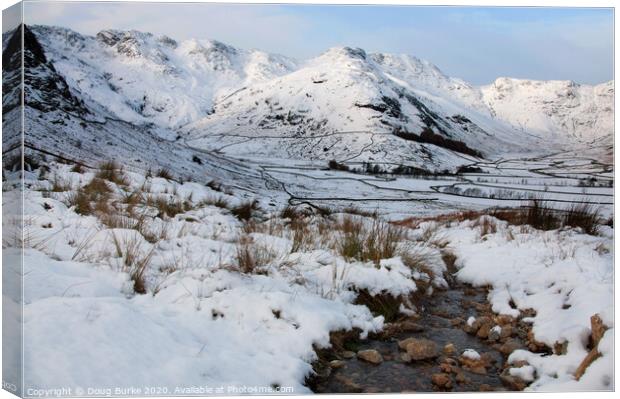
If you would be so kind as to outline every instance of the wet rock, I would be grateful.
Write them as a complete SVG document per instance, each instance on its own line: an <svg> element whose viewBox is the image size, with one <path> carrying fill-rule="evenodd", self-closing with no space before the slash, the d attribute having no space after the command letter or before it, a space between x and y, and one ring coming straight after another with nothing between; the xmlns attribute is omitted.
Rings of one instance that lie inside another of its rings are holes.
<svg viewBox="0 0 620 399"><path fill-rule="evenodd" d="M511 337L514 333L515 332L514 329L511 325L503 325L501 328L500 339L505 339Z"/></svg>
<svg viewBox="0 0 620 399"><path fill-rule="evenodd" d="M435 373L437 374L433 374L431 378L433 385L441 389L449 389L452 387L452 383L449 375L444 373Z"/></svg>
<svg viewBox="0 0 620 399"><path fill-rule="evenodd" d="M408 363L412 361L412 360L411 356L407 353L402 353L400 356L401 361Z"/></svg>
<svg viewBox="0 0 620 399"><path fill-rule="evenodd" d="M488 313L491 311L491 307L490 303L474 303L474 308L479 312L484 313Z"/></svg>
<svg viewBox="0 0 620 399"><path fill-rule="evenodd" d="M505 386L510 390L515 391L522 391L527 385L523 380L515 376L513 376L507 373L507 369L506 372L501 374L500 379Z"/></svg>
<svg viewBox="0 0 620 399"><path fill-rule="evenodd" d="M441 363L440 366L440 370L445 373L451 373L454 371L451 365L450 365L446 363Z"/></svg>
<svg viewBox="0 0 620 399"><path fill-rule="evenodd" d="M455 367L458 366L458 363L456 359L448 357L449 358L444 358L446 359L442 361L444 362L451 365Z"/></svg>
<svg viewBox="0 0 620 399"><path fill-rule="evenodd" d="M487 339L491 342L495 342L499 340L500 340L501 336L502 328L499 326L495 326L489 330Z"/></svg>
<svg viewBox="0 0 620 399"><path fill-rule="evenodd" d="M383 329L380 335L384 339L390 338L398 334L403 333L416 333L425 331L425 328L421 325L409 320L399 322L386 324Z"/></svg>
<svg viewBox="0 0 620 399"><path fill-rule="evenodd" d="M434 358L439 355L436 343L427 339L408 338L408 339L399 342L399 347L406 350L407 354L411 357L412 360L422 360Z"/></svg>
<svg viewBox="0 0 620 399"><path fill-rule="evenodd" d="M477 293L475 289L470 287L466 287L463 291L464 295L469 296L475 296Z"/></svg>
<svg viewBox="0 0 620 399"><path fill-rule="evenodd" d="M555 342L553 350L554 350L554 354L559 355L565 355L567 351L568 342L567 341L564 341L560 342Z"/></svg>
<svg viewBox="0 0 620 399"><path fill-rule="evenodd" d="M458 317L450 320L451 325L457 327L455 326L460 326L464 324L465 322L465 320L459 317Z"/></svg>
<svg viewBox="0 0 620 399"><path fill-rule="evenodd" d="M346 359L351 359L355 357L356 355L356 353L352 351L345 351L341 353L341 356Z"/></svg>
<svg viewBox="0 0 620 399"><path fill-rule="evenodd" d="M545 352L549 349L547 345L543 343L536 340L532 330L529 330L527 336L527 345L529 350L533 352Z"/></svg>
<svg viewBox="0 0 620 399"><path fill-rule="evenodd" d="M402 332L421 332L425 331L425 328L421 325L411 321L405 321L399 324Z"/></svg>
<svg viewBox="0 0 620 399"><path fill-rule="evenodd" d="M466 350L459 358L459 362L464 369L476 374L484 375L487 373L486 368L488 365L488 357L484 357L480 355L476 352L472 350Z"/></svg>
<svg viewBox="0 0 620 399"><path fill-rule="evenodd" d="M351 379L345 376L338 374L336 374L335 379L337 380L346 388L348 392L353 393L359 393L363 392L363 389L361 385L356 383Z"/></svg>
<svg viewBox="0 0 620 399"><path fill-rule="evenodd" d="M379 364L383 362L383 358L379 352L373 349L368 349L370 350L364 350L360 351L357 353L357 357L361 360L368 362L372 364Z"/></svg>
<svg viewBox="0 0 620 399"><path fill-rule="evenodd" d="M490 385L486 384L481 384L479 387L479 391L482 392L488 392L493 391L493 389Z"/></svg>
<svg viewBox="0 0 620 399"><path fill-rule="evenodd" d="M346 362L341 360L333 360L329 362L329 366L332 368L336 369L344 367L346 364Z"/></svg>
<svg viewBox="0 0 620 399"><path fill-rule="evenodd" d="M454 344L453 343L449 343L445 345L443 349L444 354L449 355L456 353L456 348Z"/></svg>
<svg viewBox="0 0 620 399"><path fill-rule="evenodd" d="M514 321L514 320L511 316L507 315L497 315L495 318L496 323L501 326L504 326L512 324Z"/></svg>
<svg viewBox="0 0 620 399"><path fill-rule="evenodd" d="M518 360L520 361L515 361L510 364L515 368L520 368L524 366L529 365L529 363L525 360Z"/></svg>
<svg viewBox="0 0 620 399"><path fill-rule="evenodd" d="M477 337L483 339L489 338L488 337L488 336L492 327L491 323L486 323L481 325L476 334Z"/></svg>
<svg viewBox="0 0 620 399"><path fill-rule="evenodd" d="M499 345L498 351L505 355L510 355L513 351L521 348L521 347L520 343L516 340L511 338L507 340L506 341L506 342L500 346Z"/></svg>
<svg viewBox="0 0 620 399"><path fill-rule="evenodd" d="M466 377L464 373L460 371L459 370L456 374L455 379L457 383L461 384L465 384L470 382L470 380Z"/></svg>

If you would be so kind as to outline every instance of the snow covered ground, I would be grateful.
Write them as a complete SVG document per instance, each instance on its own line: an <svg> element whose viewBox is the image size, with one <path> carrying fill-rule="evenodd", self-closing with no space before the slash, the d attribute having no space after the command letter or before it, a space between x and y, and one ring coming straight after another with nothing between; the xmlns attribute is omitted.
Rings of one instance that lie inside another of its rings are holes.
<svg viewBox="0 0 620 399"><path fill-rule="evenodd" d="M2 245L6 255L17 254L16 245L24 244L24 335L26 387L70 386L76 389L148 386L160 390L141 394L200 394L199 387L224 388L226 393L239 393L239 389L290 389L295 393L310 392L303 382L312 372L311 364L317 357L313 348L330 346L330 332L358 328L362 336L382 330L386 320L355 300L360 291L403 298L400 311L407 315L419 310L407 298L422 285L446 289L446 267L439 253L445 246L457 256L458 278L473 285L491 285L489 299L495 312L515 316L522 310L533 309L536 313L530 319L536 339L552 347L558 342L567 344L566 354L545 356L524 351L513 352L511 360L527 360L527 365L513 369L536 390L613 389L613 229L604 226L596 237L571 229L544 231L494 220L494 232L481 232L480 222L443 223L429 222L402 230L369 217L334 213L328 216L310 212L305 216L253 209L250 221L240 211L246 204L229 189L212 184L184 182L133 172L115 173L52 163L49 170L26 172L23 243L6 234ZM587 352L590 316L599 313L608 329L599 347L602 355L578 382L572 376ZM392 233L394 244L377 258L354 251L349 245L359 230L377 238ZM333 185L324 187L325 192L349 192L351 187L334 176ZM298 177L328 179L331 172L314 172ZM4 209L10 209L18 199L5 194ZM374 177L360 176L347 184L362 184ZM376 182L390 188L399 185L399 180ZM404 191L417 187L414 180L405 180ZM287 177L292 187L303 184ZM419 189L428 190L427 182L421 181ZM89 197L85 205L78 193ZM273 176L289 172L269 171Z"/></svg>

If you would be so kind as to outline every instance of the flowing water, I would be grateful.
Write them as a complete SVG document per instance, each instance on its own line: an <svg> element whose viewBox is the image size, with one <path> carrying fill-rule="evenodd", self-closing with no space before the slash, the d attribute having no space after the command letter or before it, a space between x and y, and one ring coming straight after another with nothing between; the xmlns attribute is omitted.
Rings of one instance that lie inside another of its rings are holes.
<svg viewBox="0 0 620 399"><path fill-rule="evenodd" d="M452 391L466 391L499 390L505 389L499 377L506 358L488 343L472 335L467 334L460 326L453 326L453 320L460 318L465 320L470 316L479 316L476 304L484 305L486 301L486 290L455 284L449 289L444 291L437 291L431 296L422 299L421 317L414 321L424 329L419 332L399 333L387 339L371 339L358 342L354 350L375 349L383 356L384 361L377 366L355 358L346 360L343 367L332 369L328 377L318 378L312 388L316 393L341 393L364 392L368 393L399 392L427 392L437 390L431 380L433 374L441 373L440 364L447 359L442 353L437 359L424 361L404 362L401 358L403 351L398 349L398 341L411 337L429 339L435 342L441 352L445 344L452 343L458 351L451 357L455 359L466 349L473 349L490 360L486 374L478 374L462 369L465 380L459 383L451 376Z"/></svg>

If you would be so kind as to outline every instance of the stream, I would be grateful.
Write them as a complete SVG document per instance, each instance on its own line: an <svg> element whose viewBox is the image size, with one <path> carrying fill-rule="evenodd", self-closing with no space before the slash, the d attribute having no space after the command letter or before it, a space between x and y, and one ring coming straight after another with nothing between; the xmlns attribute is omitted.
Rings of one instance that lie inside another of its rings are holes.
<svg viewBox="0 0 620 399"><path fill-rule="evenodd" d="M470 316L478 317L491 315L486 299L487 291L482 288L475 288L454 282L449 290L436 291L430 296L424 296L419 302L421 317L411 319L418 327L409 332L399 332L387 338L381 337L350 343L347 351L335 352L333 357L336 361L338 367L331 367L323 376L316 378L311 387L315 393L380 393L395 392L474 391L515 390L514 386L505 386L500 377L506 358L498 349L501 344L494 344L463 331L463 325ZM438 351L437 358L407 362L400 357L406 352L399 348L398 342L411 337L428 339L436 343ZM474 372L461 364L459 358L465 349L473 349L480 354L486 363L485 372ZM373 348L382 355L383 361L379 364L373 364L351 356L352 351L361 351ZM434 374L444 374L450 382L439 384L433 382ZM443 353L446 344L453 344L456 349L453 353ZM507 338L514 343L522 344L518 338Z"/></svg>

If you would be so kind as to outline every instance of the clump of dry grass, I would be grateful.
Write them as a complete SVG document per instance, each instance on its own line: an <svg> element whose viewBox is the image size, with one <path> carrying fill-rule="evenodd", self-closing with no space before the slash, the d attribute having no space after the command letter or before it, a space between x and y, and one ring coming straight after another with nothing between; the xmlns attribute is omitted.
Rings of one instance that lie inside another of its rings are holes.
<svg viewBox="0 0 620 399"><path fill-rule="evenodd" d="M487 216L482 216L473 222L473 227L479 227L480 231L480 236L483 237L490 234L495 234L497 231L497 225L491 217Z"/></svg>
<svg viewBox="0 0 620 399"><path fill-rule="evenodd" d="M587 203L578 203L570 206L566 211L564 215L563 222L564 225L568 226L581 228L585 233L593 235L598 234L599 225L601 222L601 217L598 209Z"/></svg>
<svg viewBox="0 0 620 399"><path fill-rule="evenodd" d="M357 297L354 303L366 306L370 310L373 315L383 315L385 322L392 322L398 320L401 316L400 308L404 300L401 296L395 297L389 293L385 292L373 295L372 296L367 289L357 290Z"/></svg>
<svg viewBox="0 0 620 399"><path fill-rule="evenodd" d="M284 219L288 219L292 221L293 221L303 216L302 212L296 207L295 206L287 205L280 213L280 217Z"/></svg>
<svg viewBox="0 0 620 399"><path fill-rule="evenodd" d="M292 233L292 238L291 253L300 252L304 250L310 250L313 246L315 241L315 237L314 230L311 229L306 218L301 217L293 219L290 224L290 229Z"/></svg>
<svg viewBox="0 0 620 399"><path fill-rule="evenodd" d="M146 271L150 264L154 253L154 247L144 253L139 238L135 235L131 237L121 238L112 231L111 237L116 253L116 257L121 259L120 267L122 271L128 273L133 283L134 291L139 294L145 294L147 291L145 276Z"/></svg>
<svg viewBox="0 0 620 399"><path fill-rule="evenodd" d="M173 180L174 179L172 173L169 169L165 168L162 168L157 171L156 176L162 178L169 180Z"/></svg>
<svg viewBox="0 0 620 399"><path fill-rule="evenodd" d="M215 191L220 192L222 192L223 191L221 183L215 180L211 180L205 185Z"/></svg>
<svg viewBox="0 0 620 399"><path fill-rule="evenodd" d="M267 265L276 258L276 254L269 247L256 243L251 236L244 235L239 238L236 248L235 259L236 257L236 265L239 271L246 274L257 273L261 273L260 267Z"/></svg>
<svg viewBox="0 0 620 399"><path fill-rule="evenodd" d="M224 209L228 209L230 208L230 204L227 199L222 196L218 196L220 197L208 197L204 199L197 203L196 207L214 206L220 208Z"/></svg>
<svg viewBox="0 0 620 399"><path fill-rule="evenodd" d="M82 164L78 163L77 163L73 165L71 169L71 172L83 174L85 171L85 170Z"/></svg>
<svg viewBox="0 0 620 399"><path fill-rule="evenodd" d="M112 191L106 182L102 178L94 177L88 184L74 192L71 193L67 198L67 202L69 206L75 206L75 212L82 215L90 215L96 212L105 213L110 213L109 201L111 197Z"/></svg>
<svg viewBox="0 0 620 399"><path fill-rule="evenodd" d="M434 257L427 247L419 244L410 244L399 247L398 253L404 265L413 271L421 274L420 278L417 280L417 284L423 289L435 278L435 273L431 265L435 261ZM424 275L428 276L425 279Z"/></svg>
<svg viewBox="0 0 620 399"><path fill-rule="evenodd" d="M100 164L97 172L95 176L97 178L111 182L120 186L128 186L129 184L128 178L125 176L121 166L114 161L107 161Z"/></svg>
<svg viewBox="0 0 620 399"><path fill-rule="evenodd" d="M54 175L52 181L52 185L49 191L54 192L65 192L71 190L71 184L58 176L59 175Z"/></svg>
<svg viewBox="0 0 620 399"><path fill-rule="evenodd" d="M252 219L260 208L258 201L254 200L252 201L246 201L230 209L232 214L239 220L246 221Z"/></svg>
<svg viewBox="0 0 620 399"><path fill-rule="evenodd" d="M159 196L147 195L145 199L145 205L153 207L157 209L158 213L157 217L161 218L168 217L172 218L181 213L187 212L195 208L189 201L184 201L173 197L167 198L164 196Z"/></svg>
<svg viewBox="0 0 620 399"><path fill-rule="evenodd" d="M346 215L334 226L341 232L341 236L336 240L336 249L340 255L347 259L356 259L362 261L373 261L377 266L381 259L387 259L395 256L398 245L404 238L404 231L401 227L380 220L375 218L370 226L366 225L363 219Z"/></svg>

